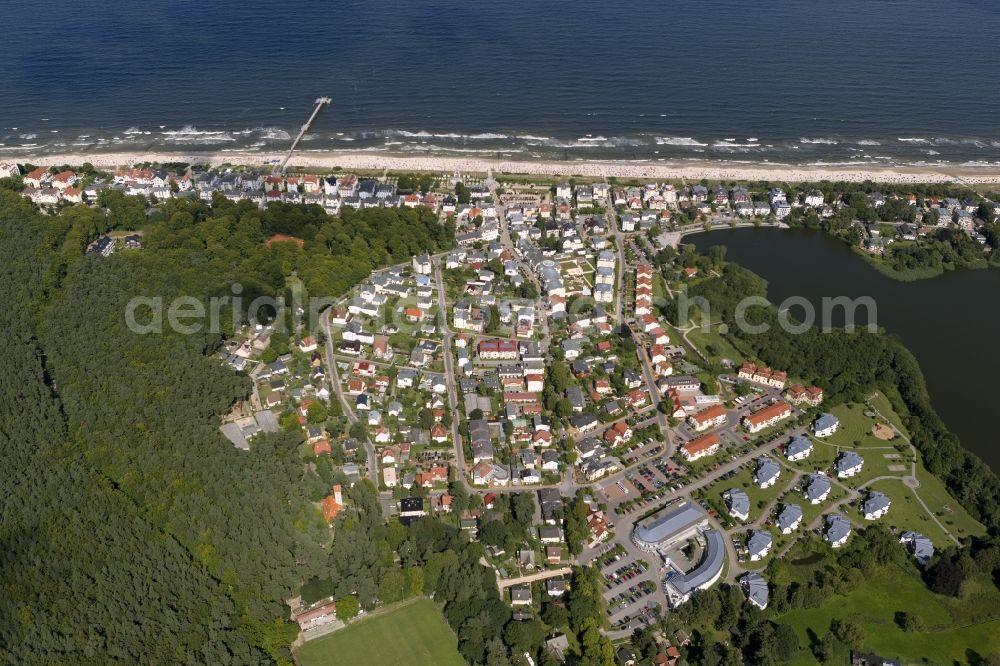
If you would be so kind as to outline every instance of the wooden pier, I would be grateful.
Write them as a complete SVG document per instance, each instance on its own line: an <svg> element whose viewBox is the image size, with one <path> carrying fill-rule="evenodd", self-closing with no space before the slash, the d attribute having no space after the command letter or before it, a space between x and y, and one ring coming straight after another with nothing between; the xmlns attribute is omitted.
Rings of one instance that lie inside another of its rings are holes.
<svg viewBox="0 0 1000 666"><path fill-rule="evenodd" d="M315 103L316 105L312 113L295 138L288 152L277 168L275 173L283 174L287 164L296 149L298 144L306 133L322 108L331 103L331 98L327 97L319 97Z"/></svg>

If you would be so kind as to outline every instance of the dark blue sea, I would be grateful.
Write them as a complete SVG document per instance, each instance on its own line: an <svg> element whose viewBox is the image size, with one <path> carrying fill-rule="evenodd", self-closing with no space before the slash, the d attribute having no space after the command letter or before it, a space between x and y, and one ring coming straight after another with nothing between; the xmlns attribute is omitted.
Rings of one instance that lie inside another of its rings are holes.
<svg viewBox="0 0 1000 666"><path fill-rule="evenodd" d="M358 149L416 153L500 153L513 158L724 160L814 163L1000 163L1000 2L993 0L767 0L503 1L463 0L269 3L191 0L151 3L4 0L0 78L0 152L91 150L269 150L286 148L320 95L334 98L307 135L304 150Z"/></svg>

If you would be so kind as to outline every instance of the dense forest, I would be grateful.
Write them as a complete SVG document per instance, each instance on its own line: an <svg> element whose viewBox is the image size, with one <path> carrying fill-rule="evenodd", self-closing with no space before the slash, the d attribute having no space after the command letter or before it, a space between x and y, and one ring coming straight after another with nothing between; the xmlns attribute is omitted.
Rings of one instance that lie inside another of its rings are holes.
<svg viewBox="0 0 1000 666"><path fill-rule="evenodd" d="M771 308L750 308L746 316L750 325L767 325L767 334L753 334L736 325L729 326L733 340L746 355L777 367L788 368L795 374L824 387L832 403L849 401L860 402L876 388L889 396L898 412L905 415L905 424L929 471L943 480L954 497L978 520L995 532L1000 531L1000 480L983 461L963 447L932 408L923 375L914 357L896 337L858 329L850 333L841 329L825 332L813 327L800 334L789 333L779 325L777 309ZM725 264L719 278L696 283L689 291L689 296L705 298L724 322L734 323L736 305L746 296L766 296L766 283L753 273L735 264ZM677 317L675 301L670 301L663 312L674 323ZM701 261L711 265L713 258L702 257ZM714 261L722 263L717 252Z"/></svg>
<svg viewBox="0 0 1000 666"><path fill-rule="evenodd" d="M0 601L0 661L19 663L262 663L289 660L288 645L295 632L284 601L327 566L328 530L314 504L329 488L318 477L305 473L296 452L299 436L286 432L259 437L251 454L238 451L219 434L217 417L249 393L249 380L224 367L214 356L220 333L137 335L122 322L125 305L133 295L210 297L241 283L245 294L281 295L287 276L296 274L312 294L338 295L380 265L450 246L452 231L427 210L376 210L330 218L318 207L276 206L264 211L248 205L172 201L150 211L143 201L109 193L101 208L72 207L48 217L11 192L0 190L0 291L4 296L3 327L8 371L0 389L0 442L4 459L2 597ZM109 229L142 229L146 247L105 257L83 254L86 244ZM265 243L274 234L295 235L305 243Z"/></svg>

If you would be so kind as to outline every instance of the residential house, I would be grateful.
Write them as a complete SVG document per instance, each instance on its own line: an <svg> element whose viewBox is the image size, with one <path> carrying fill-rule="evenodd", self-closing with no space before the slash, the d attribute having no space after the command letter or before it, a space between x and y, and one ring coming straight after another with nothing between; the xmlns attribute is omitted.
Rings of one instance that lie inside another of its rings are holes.
<svg viewBox="0 0 1000 666"><path fill-rule="evenodd" d="M838 430L840 423L837 417L828 413L824 413L815 420L812 425L812 430L815 437L826 437L832 435Z"/></svg>
<svg viewBox="0 0 1000 666"><path fill-rule="evenodd" d="M699 432L723 425L727 422L727 412L725 407L720 404L703 409L688 417L687 421L689 426L695 431Z"/></svg>
<svg viewBox="0 0 1000 666"><path fill-rule="evenodd" d="M816 505L822 503L830 494L832 486L828 477L820 472L808 475L805 486L805 497L811 504Z"/></svg>
<svg viewBox="0 0 1000 666"><path fill-rule="evenodd" d="M773 426L792 415L791 407L785 401L778 401L768 406L758 410L743 417L743 425L746 430L751 433L756 433L769 427Z"/></svg>
<svg viewBox="0 0 1000 666"><path fill-rule="evenodd" d="M869 491L867 498L862 502L861 512L866 520L875 520L880 518L887 514L891 504L890 498L883 493L876 491Z"/></svg>
<svg viewBox="0 0 1000 666"><path fill-rule="evenodd" d="M776 522L776 526L781 533L786 535L791 533L798 529L801 524L803 517L803 511L800 505L794 504L785 504L777 515Z"/></svg>
<svg viewBox="0 0 1000 666"><path fill-rule="evenodd" d="M795 435L785 447L785 455L787 460L792 461L798 461L808 458L813 449L813 443L807 436L801 435Z"/></svg>
<svg viewBox="0 0 1000 666"><path fill-rule="evenodd" d="M838 478L849 478L858 474L862 469L864 462L863 458L858 454L853 451L844 451L838 458L835 463L835 468Z"/></svg>
<svg viewBox="0 0 1000 666"><path fill-rule="evenodd" d="M773 538L770 532L766 530L758 530L751 531L746 543L747 553L750 561L759 561L768 555L773 544Z"/></svg>
<svg viewBox="0 0 1000 666"><path fill-rule="evenodd" d="M685 459L690 462L705 457L713 455L721 448L721 440L717 435L710 433L701 436L685 444L680 447L681 452Z"/></svg>
<svg viewBox="0 0 1000 666"><path fill-rule="evenodd" d="M826 529L824 535L825 539L831 547L838 548L844 545L847 541L852 531L852 525L847 519L838 514L833 514L826 517Z"/></svg>
<svg viewBox="0 0 1000 666"><path fill-rule="evenodd" d="M738 488L732 488L723 492L722 496L725 502L730 515L740 521L745 521L749 518L750 506L750 499L746 492Z"/></svg>
<svg viewBox="0 0 1000 666"><path fill-rule="evenodd" d="M767 457L763 457L757 460L757 465L753 475L754 482L759 488L764 489L771 487L776 483L780 475L780 467L775 461Z"/></svg>

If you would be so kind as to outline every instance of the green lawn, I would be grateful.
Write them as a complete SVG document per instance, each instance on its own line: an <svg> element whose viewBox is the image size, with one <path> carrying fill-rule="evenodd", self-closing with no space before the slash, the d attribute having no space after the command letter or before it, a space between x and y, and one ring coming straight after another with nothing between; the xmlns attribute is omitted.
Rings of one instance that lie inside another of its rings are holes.
<svg viewBox="0 0 1000 666"><path fill-rule="evenodd" d="M295 651L294 659L301 666L350 666L356 664L407 664L411 666L463 666L465 662L457 649L457 640L436 605L430 599L422 599L357 622L322 638L306 643Z"/></svg>
<svg viewBox="0 0 1000 666"><path fill-rule="evenodd" d="M821 471L828 474L832 474L833 465L839 452L838 447L830 444L824 439L819 439L810 437L813 443L813 449L811 454L803 460L795 461L790 461L784 460L785 464L789 466L800 470L805 473L810 473L816 471ZM786 445L791 438L789 437L782 442Z"/></svg>
<svg viewBox="0 0 1000 666"><path fill-rule="evenodd" d="M866 407L861 403L850 406L842 404L826 410L840 420L840 425L838 431L832 435L822 439L832 444L850 448L879 447L889 447L898 442L892 441L884 441L877 438L871 432L875 419L865 415Z"/></svg>
<svg viewBox="0 0 1000 666"><path fill-rule="evenodd" d="M663 299L667 298L666 283L661 273L658 271L654 272L652 285L653 289L653 299Z"/></svg>
<svg viewBox="0 0 1000 666"><path fill-rule="evenodd" d="M887 515L877 521L885 526L896 528L900 532L911 530L919 532L930 538L936 547L940 549L953 544L943 531L931 518L915 498L912 490L901 481L893 480L883 480L871 484L870 489L884 493L892 500L892 504ZM857 516L861 522L866 523L860 513L858 511Z"/></svg>
<svg viewBox="0 0 1000 666"><path fill-rule="evenodd" d="M865 460L860 472L856 476L838 480L855 489L869 482L874 478L888 476L901 477L908 476L911 471L910 461L913 457L908 448L904 454L892 449L860 449L856 451ZM897 458L887 458L886 455L897 455ZM903 465L904 469L889 469Z"/></svg>
<svg viewBox="0 0 1000 666"><path fill-rule="evenodd" d="M753 481L753 472L756 466L753 462L749 469L742 469L731 478L717 481L702 491L708 500L720 508L722 515L729 516L722 493L731 488L739 488L746 492L750 500L750 515L746 523L751 523L758 519L769 502L773 500L786 488L791 477L790 473L784 469L776 484L766 489L760 489Z"/></svg>
<svg viewBox="0 0 1000 666"><path fill-rule="evenodd" d="M918 465L917 475L920 485L917 492L931 510L952 533L960 539L969 535L985 535L985 527L968 514L966 510L949 494L942 481L927 471L922 465Z"/></svg>
<svg viewBox="0 0 1000 666"><path fill-rule="evenodd" d="M876 392L871 397L869 403L873 407L901 432L908 438L909 434L907 430L903 425L899 416L895 413L889 400L885 395L880 392Z"/></svg>
<svg viewBox="0 0 1000 666"><path fill-rule="evenodd" d="M736 363L740 362L744 356L732 344L726 336L720 334L716 329L717 323L709 327L701 327L699 318L694 318L690 323L700 324L699 326L688 332L688 339L709 357L726 358Z"/></svg>
<svg viewBox="0 0 1000 666"><path fill-rule="evenodd" d="M810 634L820 637L825 635L833 619L851 619L862 624L866 630L865 648L887 657L899 657L906 663L914 662L939 664L968 663L970 649L983 656L1000 651L1000 618L996 618L996 609L1000 601L1000 594L993 585L983 585L967 594L967 598L953 599L934 594L927 590L914 569L893 568L869 577L862 586L845 596L833 595L817 608L791 610L777 617L778 621L792 625L805 647L810 644ZM905 632L895 624L895 614L900 611L908 611L920 615L928 628L922 632ZM800 663L815 663L804 649Z"/></svg>

